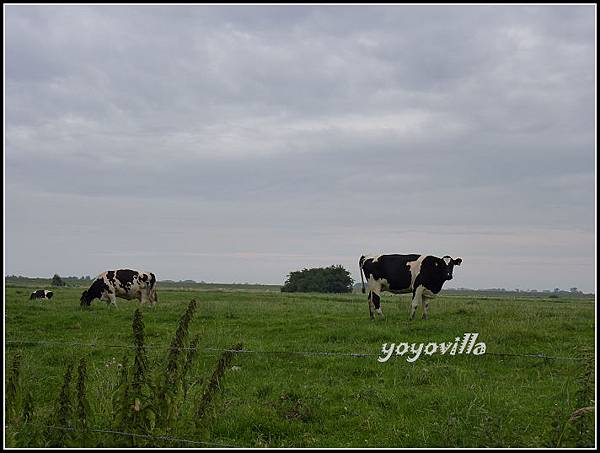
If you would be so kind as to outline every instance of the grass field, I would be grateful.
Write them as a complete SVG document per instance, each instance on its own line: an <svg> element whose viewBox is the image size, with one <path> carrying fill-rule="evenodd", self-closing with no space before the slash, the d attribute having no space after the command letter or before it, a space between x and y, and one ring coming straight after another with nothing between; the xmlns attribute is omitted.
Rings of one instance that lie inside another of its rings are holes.
<svg viewBox="0 0 600 453"><path fill-rule="evenodd" d="M585 373L593 364L595 321L594 298L530 298L439 295L430 305L430 320L408 321L409 296L383 295L382 306L386 319L370 322L365 295L284 294L273 291L231 291L159 290L159 302L154 308L142 307L149 363L161 367L178 322L192 298L198 301L198 309L190 325L190 334L199 334L201 351L192 371L193 384L168 435L173 438L243 447L565 447L595 445L594 412L569 422L570 415L581 407L593 405L595 376L587 383ZM52 301L28 301L31 288L6 286L5 299L5 371L18 350L22 355L21 386L33 395L34 419L43 424L55 408L67 364L85 357L88 365L88 396L92 418L89 425L99 430L112 430L111 396L118 378L118 366L124 354L131 356L133 312L140 304L119 299L117 310L95 300L89 310L79 309L80 288L58 288ZM467 332L476 332L487 347L486 355L424 355L412 364L398 356L382 364L376 360L383 343L449 342ZM239 342L255 353L237 353L225 374L200 427L194 424L194 409L218 359L221 351ZM85 447L131 446L131 439L124 435L93 432L86 439ZM197 447L203 445L171 440L145 439L146 446ZM19 427L9 424L5 432L5 446L14 446ZM289 352L338 352L344 355L305 355L284 353ZM560 359L550 359L494 354L542 354ZM361 353L369 356L353 357L349 353Z"/></svg>

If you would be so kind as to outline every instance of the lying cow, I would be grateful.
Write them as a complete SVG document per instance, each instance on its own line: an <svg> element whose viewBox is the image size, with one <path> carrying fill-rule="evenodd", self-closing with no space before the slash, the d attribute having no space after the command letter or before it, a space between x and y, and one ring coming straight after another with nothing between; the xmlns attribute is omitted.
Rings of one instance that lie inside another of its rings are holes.
<svg viewBox="0 0 600 453"><path fill-rule="evenodd" d="M374 319L373 306L382 318L383 316L380 303L380 292L385 291L396 293L413 293L410 315L410 320L414 319L415 313L420 302L423 306L423 319L428 319L428 303L426 299L434 297L442 288L444 282L453 278L453 268L463 263L461 258L452 259L449 255L439 258L434 256L413 254L409 255L392 254L369 257L361 256L359 264L361 272L362 290L365 294L365 283L363 279L363 272L367 282L369 292L368 296L370 317Z"/></svg>
<svg viewBox="0 0 600 453"><path fill-rule="evenodd" d="M29 300L38 299L43 299L50 300L53 296L53 292L44 289L40 289L32 292Z"/></svg>
<svg viewBox="0 0 600 453"><path fill-rule="evenodd" d="M89 289L83 292L80 299L80 306L89 306L93 300L97 298L117 307L116 300L117 297L128 300L137 299L143 304L149 302L152 306L157 302L156 285L156 279L154 273L125 269L120 269L102 272L93 282Z"/></svg>

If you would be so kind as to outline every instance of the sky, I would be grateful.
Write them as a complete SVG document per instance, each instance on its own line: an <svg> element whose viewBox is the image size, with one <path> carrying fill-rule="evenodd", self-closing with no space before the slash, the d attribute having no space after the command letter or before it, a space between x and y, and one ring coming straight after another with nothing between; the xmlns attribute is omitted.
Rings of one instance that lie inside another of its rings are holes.
<svg viewBox="0 0 600 453"><path fill-rule="evenodd" d="M362 254L423 253L464 259L445 288L570 289L595 292L596 254L595 5L502 6L370 5L309 6L4 5L4 202L4 275L42 276L96 275L105 270L126 267L154 272L160 280L283 284L290 271L341 264L360 282L358 259Z"/></svg>

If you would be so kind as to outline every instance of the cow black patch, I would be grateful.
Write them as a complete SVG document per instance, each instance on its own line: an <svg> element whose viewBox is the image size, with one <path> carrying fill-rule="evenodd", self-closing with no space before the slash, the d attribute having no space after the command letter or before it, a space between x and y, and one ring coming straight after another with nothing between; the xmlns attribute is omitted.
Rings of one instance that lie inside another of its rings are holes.
<svg viewBox="0 0 600 453"><path fill-rule="evenodd" d="M83 292L80 301L80 306L89 306L94 299L101 297L104 291L108 291L109 289L108 285L100 278L97 278L92 284L89 289Z"/></svg>
<svg viewBox="0 0 600 453"><path fill-rule="evenodd" d="M376 309L380 309L380 296L374 293L372 293L372 298L373 304Z"/></svg>
<svg viewBox="0 0 600 453"><path fill-rule="evenodd" d="M120 269L116 271L116 278L120 283L122 287L129 291L132 285L134 278L138 276L138 272L128 269Z"/></svg>
<svg viewBox="0 0 600 453"><path fill-rule="evenodd" d="M447 265L442 259L432 256L427 256L422 262L420 271L414 283L414 289L415 289L422 285L433 293L436 294L440 292L445 281L446 281L447 270Z"/></svg>

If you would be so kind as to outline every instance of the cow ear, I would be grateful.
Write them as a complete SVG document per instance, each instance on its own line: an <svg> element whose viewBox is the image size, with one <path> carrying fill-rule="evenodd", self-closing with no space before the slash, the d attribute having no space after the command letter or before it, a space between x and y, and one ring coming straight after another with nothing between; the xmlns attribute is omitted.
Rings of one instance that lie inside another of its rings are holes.
<svg viewBox="0 0 600 453"><path fill-rule="evenodd" d="M457 258L453 260L454 264L455 265L460 266L462 262L462 259L461 258Z"/></svg>

